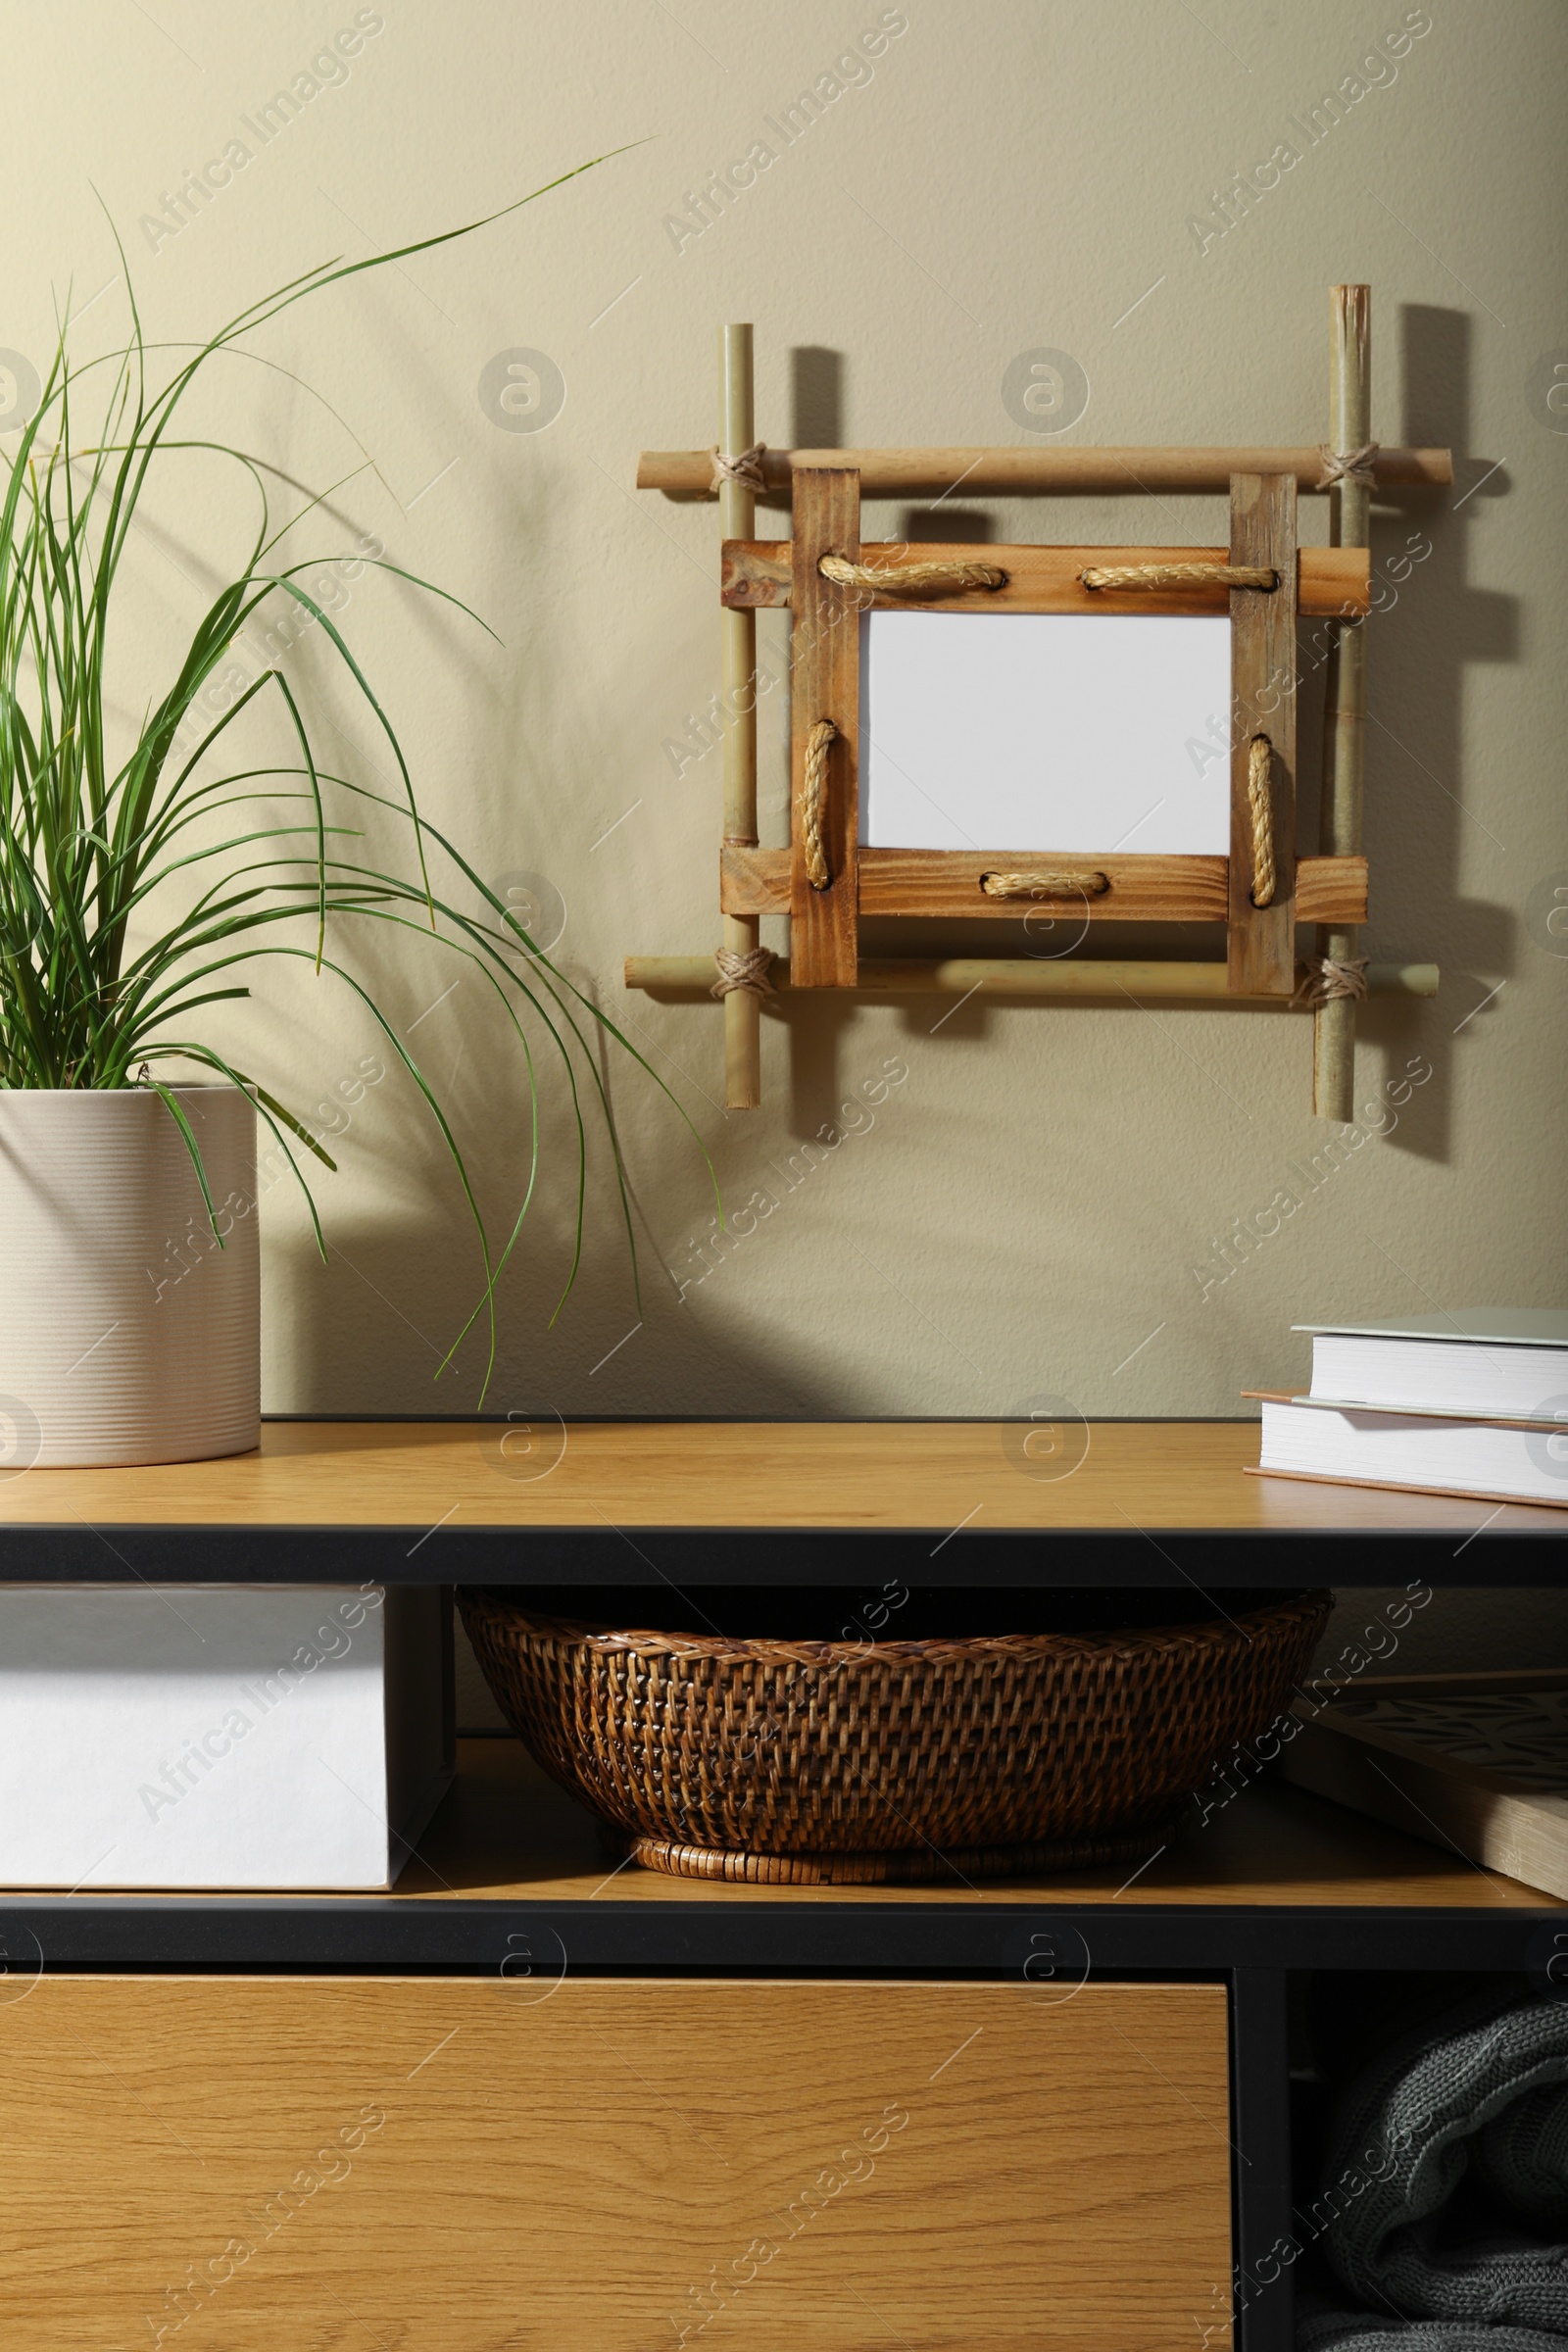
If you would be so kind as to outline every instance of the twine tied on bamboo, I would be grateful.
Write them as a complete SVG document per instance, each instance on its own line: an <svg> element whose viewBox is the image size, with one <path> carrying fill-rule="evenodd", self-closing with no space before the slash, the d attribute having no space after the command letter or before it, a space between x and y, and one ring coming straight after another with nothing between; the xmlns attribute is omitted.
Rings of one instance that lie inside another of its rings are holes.
<svg viewBox="0 0 1568 2352"><path fill-rule="evenodd" d="M1197 563L1087 567L1079 576L1087 590L1138 591L1210 586L1256 589L1271 593L1278 588L1278 573L1273 567L1233 565L1228 564Z"/></svg>
<svg viewBox="0 0 1568 2352"><path fill-rule="evenodd" d="M1339 999L1364 1001L1368 995L1368 956L1358 956L1343 959L1321 956L1308 959L1292 1001L1297 1004L1314 1008Z"/></svg>
<svg viewBox="0 0 1568 2352"><path fill-rule="evenodd" d="M985 895L996 898L1029 897L1034 898L1068 895L1099 896L1108 891L1109 883L1106 873L1094 869L1076 869L1063 871L1029 870L984 872L980 877L980 888Z"/></svg>
<svg viewBox="0 0 1568 2352"><path fill-rule="evenodd" d="M1248 797L1252 834L1252 905L1261 910L1273 902L1277 881L1273 842L1273 816L1271 787L1272 745L1267 735L1259 733L1251 739L1249 749Z"/></svg>
<svg viewBox="0 0 1568 2352"><path fill-rule="evenodd" d="M1373 440L1356 449L1346 452L1336 452L1327 444L1320 444L1318 448L1321 469L1316 488L1321 491L1348 485L1370 490L1376 486L1375 462L1380 445Z"/></svg>
<svg viewBox="0 0 1568 2352"><path fill-rule="evenodd" d="M822 824L825 811L829 752L839 733L831 719L823 718L813 723L807 738L800 810L805 863L809 886L818 891L826 889L832 881L822 836Z"/></svg>
<svg viewBox="0 0 1568 2352"><path fill-rule="evenodd" d="M766 487L762 465L766 445L759 441L732 457L724 455L716 444L709 453L712 464L710 493L715 496L727 481L756 494L763 493Z"/></svg>
<svg viewBox="0 0 1568 2352"><path fill-rule="evenodd" d="M769 972L774 959L773 951L760 947L741 953L720 946L714 953L713 960L719 975L709 992L713 999L721 1001L732 993L740 992L759 999L775 994Z"/></svg>
<svg viewBox="0 0 1568 2352"><path fill-rule="evenodd" d="M1008 574L1002 568L975 562L927 562L897 565L855 563L831 553L819 559L818 572L836 585L896 596L935 591L956 593L977 588L994 591L1005 585Z"/></svg>

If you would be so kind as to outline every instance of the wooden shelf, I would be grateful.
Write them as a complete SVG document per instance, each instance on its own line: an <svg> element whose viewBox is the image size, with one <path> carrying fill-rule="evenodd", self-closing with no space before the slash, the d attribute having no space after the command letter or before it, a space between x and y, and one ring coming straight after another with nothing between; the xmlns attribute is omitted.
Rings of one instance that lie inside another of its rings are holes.
<svg viewBox="0 0 1568 2352"><path fill-rule="evenodd" d="M514 1740L461 1741L458 1779L391 1894L0 1892L0 1939L9 1957L7 1999L24 1998L26 1972L146 1970L429 1972L491 1978L525 2002L547 1999L560 1983L586 1973L926 1973L1054 1981L1042 1997L1070 1997L1078 1983L1117 1977L1379 1968L1545 1971L1563 1928L1564 1903L1278 1782L1255 1782L1148 1865L968 1885L772 1888L674 1880L617 1863L602 1850L593 1820L534 1769Z"/></svg>
<svg viewBox="0 0 1568 2352"><path fill-rule="evenodd" d="M421 1537L453 1525L502 1530L706 1529L876 1532L1055 1532L1427 1533L1465 1539L1488 1520L1488 1533L1540 1532L1568 1541L1568 1517L1557 1510L1244 1475L1258 1460L1257 1421L1063 1421L1062 1459L1087 1446L1078 1467L1054 1478L1036 1474L1020 1455L1025 1423L990 1421L791 1422L560 1421L546 1413L533 1422L270 1420L258 1451L213 1461L130 1468L35 1470L0 1483L0 1531L82 1522L89 1528L411 1530ZM97 1573L116 1573L106 1550Z"/></svg>
<svg viewBox="0 0 1568 2352"><path fill-rule="evenodd" d="M1257 1781L1136 1876L1131 1865L970 1885L957 1876L930 1886L777 1888L694 1883L616 1863L602 1849L593 1819L541 1772L514 1739L463 1740L459 1776L398 1883L395 1900L475 1899L557 1904L612 1900L636 1904L808 1905L893 1907L1124 1904L1135 1907L1390 1906L1497 1912L1568 1909L1554 1898L1274 1780Z"/></svg>

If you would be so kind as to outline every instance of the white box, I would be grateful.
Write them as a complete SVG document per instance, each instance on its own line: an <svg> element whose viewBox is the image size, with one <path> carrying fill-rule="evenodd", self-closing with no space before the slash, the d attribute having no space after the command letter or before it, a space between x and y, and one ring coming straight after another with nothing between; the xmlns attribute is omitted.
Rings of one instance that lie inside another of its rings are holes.
<svg viewBox="0 0 1568 2352"><path fill-rule="evenodd" d="M0 1585L0 1884L16 1887L211 1889L383 1889L389 1887L453 1774L450 1595L436 1587L41 1585Z"/></svg>

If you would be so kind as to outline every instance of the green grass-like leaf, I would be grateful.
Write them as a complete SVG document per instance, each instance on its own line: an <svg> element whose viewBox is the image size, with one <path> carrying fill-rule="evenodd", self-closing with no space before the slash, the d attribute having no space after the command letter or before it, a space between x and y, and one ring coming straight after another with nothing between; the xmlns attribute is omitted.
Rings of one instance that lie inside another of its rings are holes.
<svg viewBox="0 0 1568 2352"><path fill-rule="evenodd" d="M325 1253L318 1208L290 1141L330 1170L335 1164L298 1112L187 1023L209 1006L245 999L271 958L301 959L367 1009L431 1115L477 1235L480 1292L441 1369L480 1318L488 1325L487 1387L496 1353L496 1286L520 1238L540 1172L539 1076L530 1023L564 1079L575 1145L575 1226L563 1305L581 1262L590 1139L601 1133L613 1168L636 1285L636 1256L624 1166L592 1039L604 1033L674 1102L673 1095L618 1028L554 965L443 832L425 817L392 718L332 616L299 580L309 564L278 561L278 544L332 489L274 524L264 463L224 443L175 434L184 397L215 357L229 353L275 367L244 342L293 305L340 280L472 234L519 208L357 262L326 262L251 304L199 345L148 346L122 244L131 328L126 342L77 367L61 326L37 410L0 457L0 1087L88 1089L149 1084L169 1106L196 1169L216 1240L222 1244L196 1135L176 1094L179 1063L249 1091L304 1194L318 1247ZM333 946L367 920L415 931L477 971L504 1007L529 1092L531 1142L504 1244L494 1247L456 1130L391 1016ZM260 503L244 559L203 612L164 685L148 695L131 749L117 761L107 676L112 625L134 590L115 588L153 470L202 450L243 468ZM264 600L278 594L299 610L392 751L403 795L391 799L336 773L318 757L308 703L275 665L248 683L213 723L198 699ZM212 773L241 713L271 699L285 715L298 762ZM408 864L363 862L364 815L400 838ZM478 619L460 599L387 561L370 564ZM474 916L454 902L466 885L484 909ZM75 412L90 394L91 430L77 433ZM153 352L180 355L153 381ZM298 804L299 818L278 821L277 801Z"/></svg>

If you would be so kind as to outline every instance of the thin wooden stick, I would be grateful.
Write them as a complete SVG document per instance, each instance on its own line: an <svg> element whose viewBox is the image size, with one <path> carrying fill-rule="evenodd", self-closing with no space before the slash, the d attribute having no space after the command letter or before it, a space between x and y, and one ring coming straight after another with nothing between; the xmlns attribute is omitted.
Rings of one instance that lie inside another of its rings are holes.
<svg viewBox="0 0 1568 2352"><path fill-rule="evenodd" d="M723 837L725 844L754 848L758 842L757 792L756 612L725 608L721 613L721 672L723 726ZM718 341L718 447L731 459L752 447L754 429L753 327L748 322L722 326ZM729 1109L760 1106L760 1004L755 992L736 989L724 997L725 1097ZM755 526L755 495L744 483L726 477L718 494L721 538L749 538ZM733 955L752 955L760 944L760 918L724 915L723 944Z"/></svg>
<svg viewBox="0 0 1568 2352"><path fill-rule="evenodd" d="M1323 467L1319 447L1277 448L1067 447L909 448L895 450L767 450L761 464L769 494L788 493L793 469L858 470L863 496L940 495L961 483L967 496L991 493L1145 493L1152 491L1226 492L1233 472L1293 473L1302 494L1317 492ZM710 493L712 468L710 451L642 452L636 486L690 496ZM1452 459L1448 449L1382 448L1375 454L1375 476L1379 487L1439 487L1452 483Z"/></svg>
<svg viewBox="0 0 1568 2352"><path fill-rule="evenodd" d="M966 994L974 993L1067 1000L1170 999L1299 1010L1290 997L1239 994L1228 990L1226 963L1075 958L970 958L931 960L911 958L860 959L858 993ZM678 997L707 997L714 974L710 956L633 956L625 958L624 976L626 988ZM1439 967L1433 964L1371 964L1366 976L1370 993L1433 997L1439 992ZM788 964L776 961L769 976L776 991L792 992Z"/></svg>
<svg viewBox="0 0 1568 2352"><path fill-rule="evenodd" d="M1357 855L1361 852L1363 828L1363 719L1365 705L1365 623L1334 622L1327 673L1319 847L1327 855ZM1331 289L1330 447L1339 454L1358 450L1368 442L1370 429L1369 286L1351 283ZM1313 1109L1317 1116L1345 1123L1354 1116L1355 1002L1341 996L1319 1006L1314 1014ZM1354 479L1343 479L1330 492L1330 532L1332 544L1358 548L1369 545L1370 490ZM1342 963L1355 955L1355 931L1335 927L1318 932L1319 954Z"/></svg>

